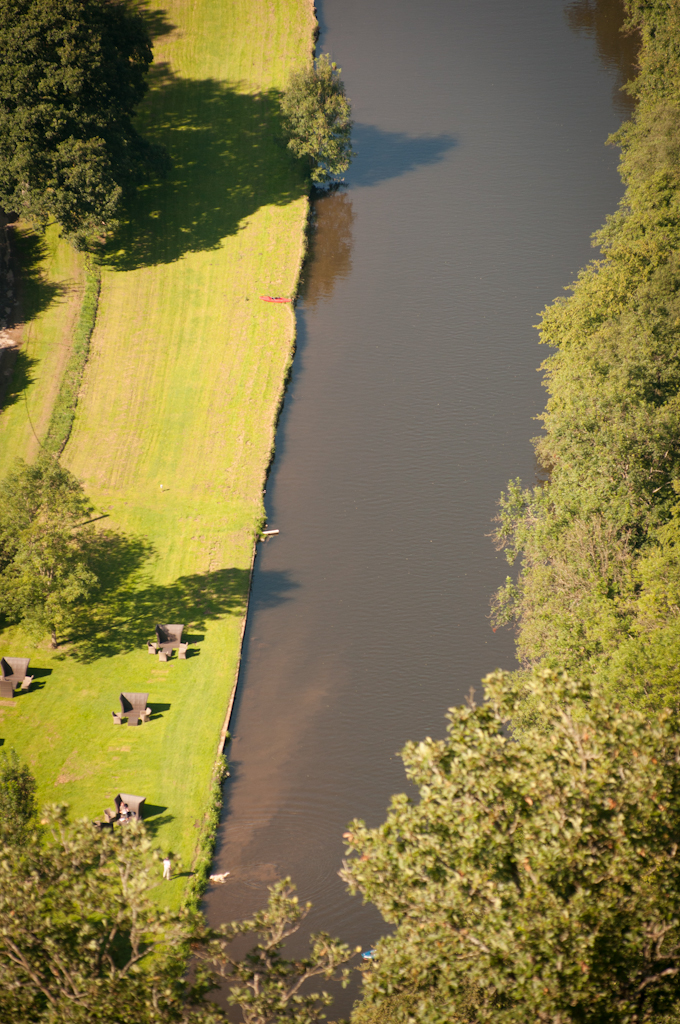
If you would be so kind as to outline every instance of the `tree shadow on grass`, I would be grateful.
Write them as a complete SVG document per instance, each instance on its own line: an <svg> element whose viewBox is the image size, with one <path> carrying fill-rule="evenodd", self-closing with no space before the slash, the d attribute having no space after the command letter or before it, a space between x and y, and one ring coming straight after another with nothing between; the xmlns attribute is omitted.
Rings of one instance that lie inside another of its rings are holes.
<svg viewBox="0 0 680 1024"><path fill-rule="evenodd" d="M102 584L94 601L76 611L68 638L69 648L58 657L71 658L87 665L101 658L143 649L147 641L153 638L155 623L183 622L187 634L205 631L207 623L231 615L242 616L246 611L250 581L250 569L229 568L183 576L168 585L153 581L147 567L155 553L153 547L146 539L108 531L99 531L90 554L90 564ZM275 573L270 586L270 600L282 600L286 590L293 586L285 573Z"/></svg>
<svg viewBox="0 0 680 1024"><path fill-rule="evenodd" d="M173 262L190 252L218 250L224 237L238 233L244 220L264 205L286 205L306 194L308 187L301 167L279 140L280 94L276 89L257 94L245 94L215 79L195 80L179 78L165 65L157 65L150 75L151 89L137 122L142 135L167 148L173 165L165 179L143 185L127 205L121 227L98 254L102 262L113 269L126 270Z"/></svg>
<svg viewBox="0 0 680 1024"><path fill-rule="evenodd" d="M34 230L23 226L19 230L10 224L12 256L11 264L18 304L9 314L3 314L2 318L11 328L28 322L48 308L54 300L66 291L66 286L46 280L43 270L43 262L47 254L47 250L44 238ZM10 346L0 349L0 409L6 409L20 401L34 379L34 370L38 363L27 351Z"/></svg>
<svg viewBox="0 0 680 1024"><path fill-rule="evenodd" d="M29 356L24 350L14 348L0 349L0 409L6 409L20 401L34 379L34 369L39 361Z"/></svg>
<svg viewBox="0 0 680 1024"><path fill-rule="evenodd" d="M153 40L169 34L178 27L167 19L167 11L163 9L153 9L150 5L148 0L137 0L133 5L134 13L141 17L149 34Z"/></svg>
<svg viewBox="0 0 680 1024"><path fill-rule="evenodd" d="M206 621L223 618L227 614L243 615L245 611L249 581L249 569L223 569L212 572L184 576L167 585L155 583L138 574L129 583L101 596L95 606L82 610L73 625L70 641L73 645L67 655L87 665L98 659L142 649L148 640L153 638L155 623L180 622L205 630Z"/></svg>
<svg viewBox="0 0 680 1024"><path fill-rule="evenodd" d="M48 254L45 238L35 230L24 226L17 228L11 225L11 244L14 268L17 279L17 289L19 302L16 319L17 323L29 322L49 307L56 298L65 293L67 286L46 280L43 269L43 263Z"/></svg>

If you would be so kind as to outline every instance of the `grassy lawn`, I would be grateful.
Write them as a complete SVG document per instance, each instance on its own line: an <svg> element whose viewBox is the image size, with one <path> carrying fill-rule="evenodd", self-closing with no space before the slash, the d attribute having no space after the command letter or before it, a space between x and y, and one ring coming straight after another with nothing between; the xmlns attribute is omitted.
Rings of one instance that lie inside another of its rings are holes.
<svg viewBox="0 0 680 1024"><path fill-rule="evenodd" d="M210 779L223 720L237 670L255 533L261 521L263 479L272 449L275 419L295 336L292 308L262 303L259 294L290 294L295 288L303 251L307 203L303 179L275 136L276 97L291 69L310 55L314 25L308 0L174 0L148 10L156 41L153 85L141 115L143 130L168 146L174 165L166 181L143 190L129 211L129 221L104 252L100 306L74 427L62 461L84 481L108 534L101 569L110 586L105 599L83 614L67 644L56 653L30 647L17 627L2 634L2 654L31 656L38 675L34 690L0 706L0 736L32 764L39 780L41 800L69 802L75 815L99 815L119 790L146 796L150 823L163 850L171 849L189 870L210 792ZM155 622L184 622L195 653L185 661L161 664L144 649ZM45 366L68 329L63 304L56 301L29 328ZM148 691L152 721L136 728L111 724L120 690ZM17 403L0 417L0 432L10 429L13 455L35 453ZM25 391L47 425L49 396L47 383ZM179 900L184 882L181 877L162 890ZM60 314L62 327L49 334L46 321Z"/></svg>
<svg viewBox="0 0 680 1024"><path fill-rule="evenodd" d="M24 225L20 225L15 233L13 244L22 269L22 312L26 321L21 349L14 372L7 401L0 412L0 478L4 477L18 455L32 462L39 449L39 442L45 435L61 378L71 350L71 340L84 288L84 257L61 241L56 226L52 225L42 237Z"/></svg>

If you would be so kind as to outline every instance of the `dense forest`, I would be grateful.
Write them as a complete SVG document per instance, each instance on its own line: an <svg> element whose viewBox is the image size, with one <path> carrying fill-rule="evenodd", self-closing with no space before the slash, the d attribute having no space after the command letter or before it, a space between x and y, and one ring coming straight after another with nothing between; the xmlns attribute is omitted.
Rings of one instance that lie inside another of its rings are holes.
<svg viewBox="0 0 680 1024"><path fill-rule="evenodd" d="M621 174L627 188L619 208L594 237L602 255L581 272L568 297L558 299L542 313L541 341L557 350L543 363L549 399L542 417L544 431L535 441L537 455L550 480L530 489L513 480L502 498L496 539L520 570L495 596L495 622L517 624L519 658L526 671L532 666L562 666L594 681L613 697L628 704L657 709L677 702L680 667L680 266L678 251L680 236L680 8L677 3L630 1L628 30L641 32L640 73L627 88L637 100L635 114L609 141L621 148Z"/></svg>

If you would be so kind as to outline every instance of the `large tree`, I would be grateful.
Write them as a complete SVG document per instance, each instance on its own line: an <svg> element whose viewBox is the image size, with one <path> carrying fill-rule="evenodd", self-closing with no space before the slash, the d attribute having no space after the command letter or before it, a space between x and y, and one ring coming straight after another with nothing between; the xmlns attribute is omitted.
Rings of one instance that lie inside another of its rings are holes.
<svg viewBox="0 0 680 1024"><path fill-rule="evenodd" d="M680 997L680 726L675 715L664 713L649 720L641 711L619 711L601 696L559 674L536 672L526 687L534 693L542 728L513 736L507 730L518 708L517 690L503 672L486 677L486 703L450 709L448 738L407 744L403 756L409 778L421 790L418 804L403 795L394 797L385 823L374 830L354 821L347 840L355 856L346 865L345 878L378 908L396 930L378 943L378 961L366 976L367 997L377 1002L403 991L409 1005L416 998L418 1024L444 1024L457 1019L509 1024L538 1021L553 1024L633 1024L670 1010Z"/></svg>
<svg viewBox="0 0 680 1024"><path fill-rule="evenodd" d="M2 484L3 499L0 503L0 612L15 620L20 620L37 639L49 632L53 648L57 646L58 631L68 623L75 608L95 591L98 581L91 567L90 555L94 529L88 524L93 508L79 481L48 454L31 466L20 461Z"/></svg>
<svg viewBox="0 0 680 1024"><path fill-rule="evenodd" d="M283 125L288 141L288 148L298 157L307 161L311 180L317 183L332 181L347 170L354 154L351 149L351 109L338 68L327 53L314 60L308 67L293 72L282 102Z"/></svg>
<svg viewBox="0 0 680 1024"><path fill-rule="evenodd" d="M77 243L103 236L114 225L122 196L134 187L150 165L161 166L161 153L142 139L133 126L133 115L147 88L146 74L152 59L151 41L142 19L119 0L0 0L0 205L41 224L53 216Z"/></svg>

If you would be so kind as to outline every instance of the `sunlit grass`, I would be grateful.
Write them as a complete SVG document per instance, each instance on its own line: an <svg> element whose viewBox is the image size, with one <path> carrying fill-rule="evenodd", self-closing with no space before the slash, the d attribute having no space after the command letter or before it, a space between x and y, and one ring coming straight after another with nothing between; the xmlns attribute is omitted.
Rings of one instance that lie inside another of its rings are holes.
<svg viewBox="0 0 680 1024"><path fill-rule="evenodd" d="M56 654L31 648L16 629L2 636L2 653L30 655L42 675L35 690L0 708L0 736L30 761L39 779L41 800L66 800L76 815L97 816L119 790L146 796L161 847L172 849L189 869L209 795L211 771L237 666L255 532L262 518L262 484L273 443L275 417L292 351L295 324L291 308L261 303L259 294L293 292L303 252L307 201L300 173L275 137L276 97L291 66L306 60L312 45L311 7L303 0L256 3L251 0L181 0L163 5L155 51L160 68L141 118L142 128L167 145L174 159L168 180L143 192L130 210L130 221L104 253L100 306L74 426L63 460L84 482L108 530L125 532L130 543L112 544L107 572L122 588L80 621L69 644ZM185 622L198 654L184 662L157 663L142 646L155 621ZM133 728L111 724L120 690L149 691L149 703L159 709L149 723ZM14 431L15 454L33 454L28 438ZM181 879L165 888L179 898Z"/></svg>

